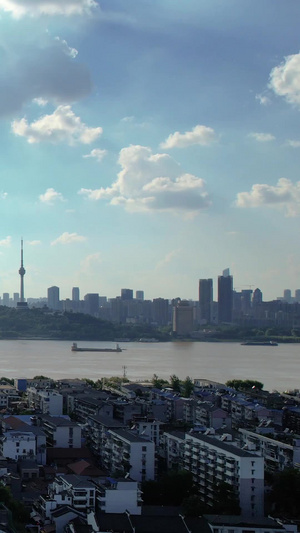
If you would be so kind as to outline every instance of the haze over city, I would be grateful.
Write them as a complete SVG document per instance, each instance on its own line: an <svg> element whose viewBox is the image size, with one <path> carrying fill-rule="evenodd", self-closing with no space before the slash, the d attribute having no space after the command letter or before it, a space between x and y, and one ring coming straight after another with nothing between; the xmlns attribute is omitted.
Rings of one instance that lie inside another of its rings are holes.
<svg viewBox="0 0 300 533"><path fill-rule="evenodd" d="M0 35L1 57L0 105L1 173L0 293L19 291L20 238L23 234L26 272L25 296L38 297L46 295L47 286L59 285L62 299L70 296L72 286L79 286L82 294L93 292L115 297L123 286L144 290L146 298L165 297L198 298L198 278L216 278L226 266L230 267L235 287L260 286L265 300L275 299L287 288L299 288L298 218L300 211L299 151L300 60L298 23L300 12L299 2L266 0L262 3L250 1L190 0L184 4L169 0L135 1L56 0L32 2L25 0L0 0Z"/></svg>

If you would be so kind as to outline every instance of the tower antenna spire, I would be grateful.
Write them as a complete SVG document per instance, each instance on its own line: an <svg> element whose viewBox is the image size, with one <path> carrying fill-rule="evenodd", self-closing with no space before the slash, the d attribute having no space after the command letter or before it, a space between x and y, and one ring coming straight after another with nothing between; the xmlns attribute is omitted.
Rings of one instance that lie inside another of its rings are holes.
<svg viewBox="0 0 300 533"><path fill-rule="evenodd" d="M27 302L25 302L24 293L24 276L26 272L23 262L23 236L21 239L21 265L19 270L20 280L20 301L18 302L17 307L22 308L27 308Z"/></svg>

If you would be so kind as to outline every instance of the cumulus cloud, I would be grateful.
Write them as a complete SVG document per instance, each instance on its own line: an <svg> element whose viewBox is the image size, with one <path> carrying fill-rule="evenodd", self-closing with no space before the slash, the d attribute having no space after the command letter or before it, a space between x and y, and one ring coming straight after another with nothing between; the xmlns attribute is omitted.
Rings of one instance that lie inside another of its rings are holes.
<svg viewBox="0 0 300 533"><path fill-rule="evenodd" d="M40 195L39 198L42 203L52 204L56 201L58 200L60 201L64 201L63 195L52 188L48 188L45 193Z"/></svg>
<svg viewBox="0 0 300 533"><path fill-rule="evenodd" d="M80 63L74 56L75 52L68 46L66 42L59 39L53 39L48 33L37 40L33 35L31 44L26 41L20 43L10 37L6 47L1 48L0 106L0 117L7 117L20 111L23 105L34 100L38 104L50 102L55 105L72 103L88 95L91 91L92 86L89 72L86 66Z"/></svg>
<svg viewBox="0 0 300 533"><path fill-rule="evenodd" d="M58 237L58 238L51 242L51 245L62 244L62 245L69 244L75 242L82 242L86 240L86 237L79 235L75 233L64 232L63 234Z"/></svg>
<svg viewBox="0 0 300 533"><path fill-rule="evenodd" d="M239 192L237 196L236 206L243 208L266 207L273 207L283 209L286 213L287 216L296 216L300 214L300 181L294 183L285 178L281 178L275 186L264 184L254 184L250 192Z"/></svg>
<svg viewBox="0 0 300 533"><path fill-rule="evenodd" d="M201 145L206 146L212 144L216 140L216 136L215 132L212 128L202 125L196 125L193 129L182 134L178 131L170 135L165 141L160 144L160 147L164 149L179 148L184 148L193 145Z"/></svg>
<svg viewBox="0 0 300 533"><path fill-rule="evenodd" d="M76 116L69 105L61 105L50 115L45 115L30 124L24 119L12 121L12 130L15 134L27 138L28 143L48 142L55 143L64 142L70 145L78 143L89 144L96 140L102 132L102 127L92 128L87 126L81 121L80 117Z"/></svg>
<svg viewBox="0 0 300 533"><path fill-rule="evenodd" d="M39 240L33 240L31 241L27 241L26 244L28 244L30 246L37 246L41 245L41 241Z"/></svg>
<svg viewBox="0 0 300 533"><path fill-rule="evenodd" d="M253 132L255 133L250 133L249 136L250 137L254 139L258 142L269 142L275 140L275 138L272 134L268 133L263 133Z"/></svg>
<svg viewBox="0 0 300 533"><path fill-rule="evenodd" d="M4 200L7 198L8 194L7 192L2 192L1 190L0 194L0 198Z"/></svg>
<svg viewBox="0 0 300 533"><path fill-rule="evenodd" d="M7 236L6 238L0 240L0 247L9 247L11 244L11 236Z"/></svg>
<svg viewBox="0 0 300 533"><path fill-rule="evenodd" d="M276 95L282 96L290 103L300 105L300 53L291 55L286 56L281 64L273 68L270 74L270 80L269 85Z"/></svg>
<svg viewBox="0 0 300 533"><path fill-rule="evenodd" d="M86 13L90 13L92 9L97 6L97 2L93 0L0 0L0 10L11 13L16 19L26 15L32 16L49 15L80 15Z"/></svg>
<svg viewBox="0 0 300 533"><path fill-rule="evenodd" d="M101 162L107 153L107 150L103 149L93 149L89 154L83 155L83 158L94 158L99 162Z"/></svg>
<svg viewBox="0 0 300 533"><path fill-rule="evenodd" d="M124 206L128 211L148 211L157 210L166 211L170 210L178 212L196 212L209 206L210 202L205 186L204 180L193 175L182 172L178 163L167 154L153 154L150 148L137 145L132 145L121 150L118 161L121 167L117 180L110 187L97 189L82 189L78 192L91 200L109 199L111 204Z"/></svg>

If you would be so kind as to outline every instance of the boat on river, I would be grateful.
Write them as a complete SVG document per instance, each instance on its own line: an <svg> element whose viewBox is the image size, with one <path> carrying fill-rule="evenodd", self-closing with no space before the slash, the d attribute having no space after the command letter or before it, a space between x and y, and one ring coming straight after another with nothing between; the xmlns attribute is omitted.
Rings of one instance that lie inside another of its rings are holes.
<svg viewBox="0 0 300 533"><path fill-rule="evenodd" d="M122 350L119 345L117 343L115 348L98 348L82 347L78 347L78 346L76 342L73 342L71 349L72 352L101 352L116 353L122 352Z"/></svg>
<svg viewBox="0 0 300 533"><path fill-rule="evenodd" d="M247 341L242 343L241 344L241 345L248 346L278 346L278 343L277 343L273 341L264 341L258 342L260 341Z"/></svg>

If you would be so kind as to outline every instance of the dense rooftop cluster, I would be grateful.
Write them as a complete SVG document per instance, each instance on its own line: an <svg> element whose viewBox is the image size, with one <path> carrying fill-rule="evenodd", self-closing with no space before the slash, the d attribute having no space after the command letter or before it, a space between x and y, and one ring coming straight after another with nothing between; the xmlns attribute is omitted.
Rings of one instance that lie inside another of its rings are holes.
<svg viewBox="0 0 300 533"><path fill-rule="evenodd" d="M26 520L28 526L37 524L41 530L73 533L84 527L90 532L115 531L157 532L164 531L208 531L208 523L218 533L223 532L230 522L232 531L242 533L243 522L258 531L277 530L286 527L274 522L267 527L264 516L265 492L271 477L300 467L300 398L295 394L271 393L255 388L241 392L223 384L195 378L187 398L185 384L172 376L171 383L161 389L162 383L156 375L151 383L132 383L122 379L94 382L87 380L52 380L38 375L35 379L15 379L13 385L4 380L0 388L1 424L0 451L0 474L2 485L10 488L12 497L30 513ZM222 528L213 513L226 515ZM172 509L166 503L181 506ZM276 514L276 505L271 510Z"/></svg>

